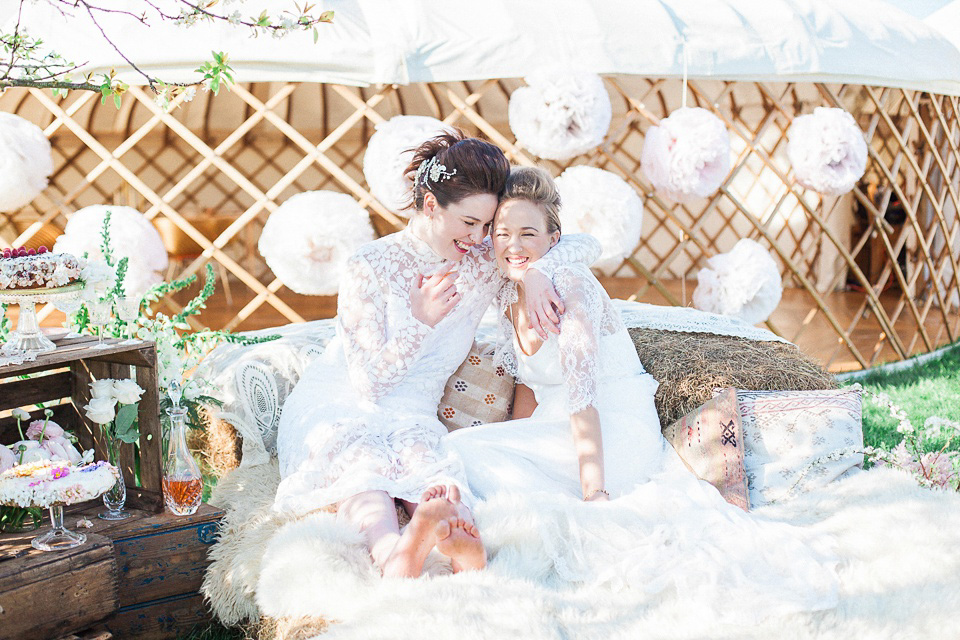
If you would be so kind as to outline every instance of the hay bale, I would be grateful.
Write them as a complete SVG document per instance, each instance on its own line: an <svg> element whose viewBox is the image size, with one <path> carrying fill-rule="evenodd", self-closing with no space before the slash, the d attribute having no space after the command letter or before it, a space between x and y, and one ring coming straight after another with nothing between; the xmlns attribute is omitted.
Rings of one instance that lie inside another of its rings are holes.
<svg viewBox="0 0 960 640"><path fill-rule="evenodd" d="M259 640L307 640L325 632L329 626L329 621L319 617L273 618L263 616L253 630L253 637Z"/></svg>
<svg viewBox="0 0 960 640"><path fill-rule="evenodd" d="M629 331L641 361L648 372L661 383L654 399L662 425L667 426L711 399L713 388L733 387L752 390L811 390L834 389L839 387L834 377L792 345L778 342L763 342L705 333L683 333L632 327Z"/></svg>
<svg viewBox="0 0 960 640"><path fill-rule="evenodd" d="M228 472L238 467L242 456L242 441L235 429L230 423L213 417L209 411L201 410L201 416L204 428L188 430L188 446L199 455L205 466L205 470L209 472L218 479L222 477Z"/></svg>

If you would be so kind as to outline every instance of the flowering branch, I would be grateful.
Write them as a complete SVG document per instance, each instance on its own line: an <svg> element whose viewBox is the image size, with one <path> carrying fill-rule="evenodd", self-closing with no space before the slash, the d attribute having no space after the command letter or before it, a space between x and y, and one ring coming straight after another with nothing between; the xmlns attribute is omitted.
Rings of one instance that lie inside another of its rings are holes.
<svg viewBox="0 0 960 640"><path fill-rule="evenodd" d="M187 27L201 22L226 24L250 29L252 38L266 33L275 38L282 38L291 32L312 30L315 44L319 38L318 25L333 23L333 11L315 13L316 5L292 3L293 9L275 13L265 8L259 15L245 17L238 10L228 14L214 9L218 5L225 6L234 0L172 0L179 8L179 14L168 13L152 0L141 0L144 10L140 12L112 8L102 0L60 0L46 0L47 4L58 10L65 19L74 19L73 10L80 8L86 13L104 40L146 83L157 96L158 104L168 109L173 100L181 96L188 102L199 87L218 93L221 86L229 87L234 81L226 52L212 52L212 60L205 62L195 70L201 76L193 82L168 82L149 74L124 52L99 19L104 15L121 15L149 27L152 19ZM66 95L69 90L95 91L101 93L101 102L111 99L118 109L129 86L117 79L115 70L101 74L88 73L78 80L70 75L85 65L68 61L38 38L32 38L21 22L24 4L29 0L20 0L16 21L11 32L0 31L0 54L4 59L0 64L0 92L9 87L22 87L51 89L55 96Z"/></svg>

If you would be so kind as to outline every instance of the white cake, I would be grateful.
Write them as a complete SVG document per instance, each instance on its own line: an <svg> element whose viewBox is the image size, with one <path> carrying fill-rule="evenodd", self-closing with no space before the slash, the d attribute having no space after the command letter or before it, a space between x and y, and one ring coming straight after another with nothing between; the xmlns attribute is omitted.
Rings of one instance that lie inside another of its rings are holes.
<svg viewBox="0 0 960 640"><path fill-rule="evenodd" d="M68 286L79 282L85 262L68 253L49 253L44 246L38 251L32 249L28 252L22 249L4 249L0 261L0 290L13 291L48 290Z"/></svg>
<svg viewBox="0 0 960 640"><path fill-rule="evenodd" d="M94 499L113 487L120 476L116 467L103 461L77 466L73 466L62 460L43 460L13 467L0 474L0 504L23 507L46 507L57 504L67 505Z"/></svg>

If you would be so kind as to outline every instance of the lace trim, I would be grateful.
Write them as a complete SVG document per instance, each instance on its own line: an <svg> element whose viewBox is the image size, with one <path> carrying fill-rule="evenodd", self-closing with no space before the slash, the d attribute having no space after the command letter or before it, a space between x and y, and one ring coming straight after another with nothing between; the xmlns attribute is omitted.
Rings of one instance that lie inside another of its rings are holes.
<svg viewBox="0 0 960 640"><path fill-rule="evenodd" d="M614 308L619 311L624 324L628 327L692 333L702 333L743 338L755 341L774 341L790 344L794 344L766 329L755 327L735 318L702 311L688 307L674 307L619 300L613 300Z"/></svg>

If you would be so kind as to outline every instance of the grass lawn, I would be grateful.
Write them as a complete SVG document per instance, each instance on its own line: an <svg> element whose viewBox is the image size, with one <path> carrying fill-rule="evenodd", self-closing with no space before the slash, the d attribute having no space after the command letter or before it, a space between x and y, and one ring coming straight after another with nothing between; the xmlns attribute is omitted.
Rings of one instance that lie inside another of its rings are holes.
<svg viewBox="0 0 960 640"><path fill-rule="evenodd" d="M876 371L859 380L865 390L886 393L896 405L903 409L916 429L922 426L928 417L933 416L960 422L960 344L956 344L941 357L903 371L889 372ZM862 412L865 445L893 447L903 438L896 430L897 421L889 415L887 410L875 404L866 396ZM928 450L938 449L945 443L945 438L928 442ZM948 449L960 451L960 439L954 439Z"/></svg>

